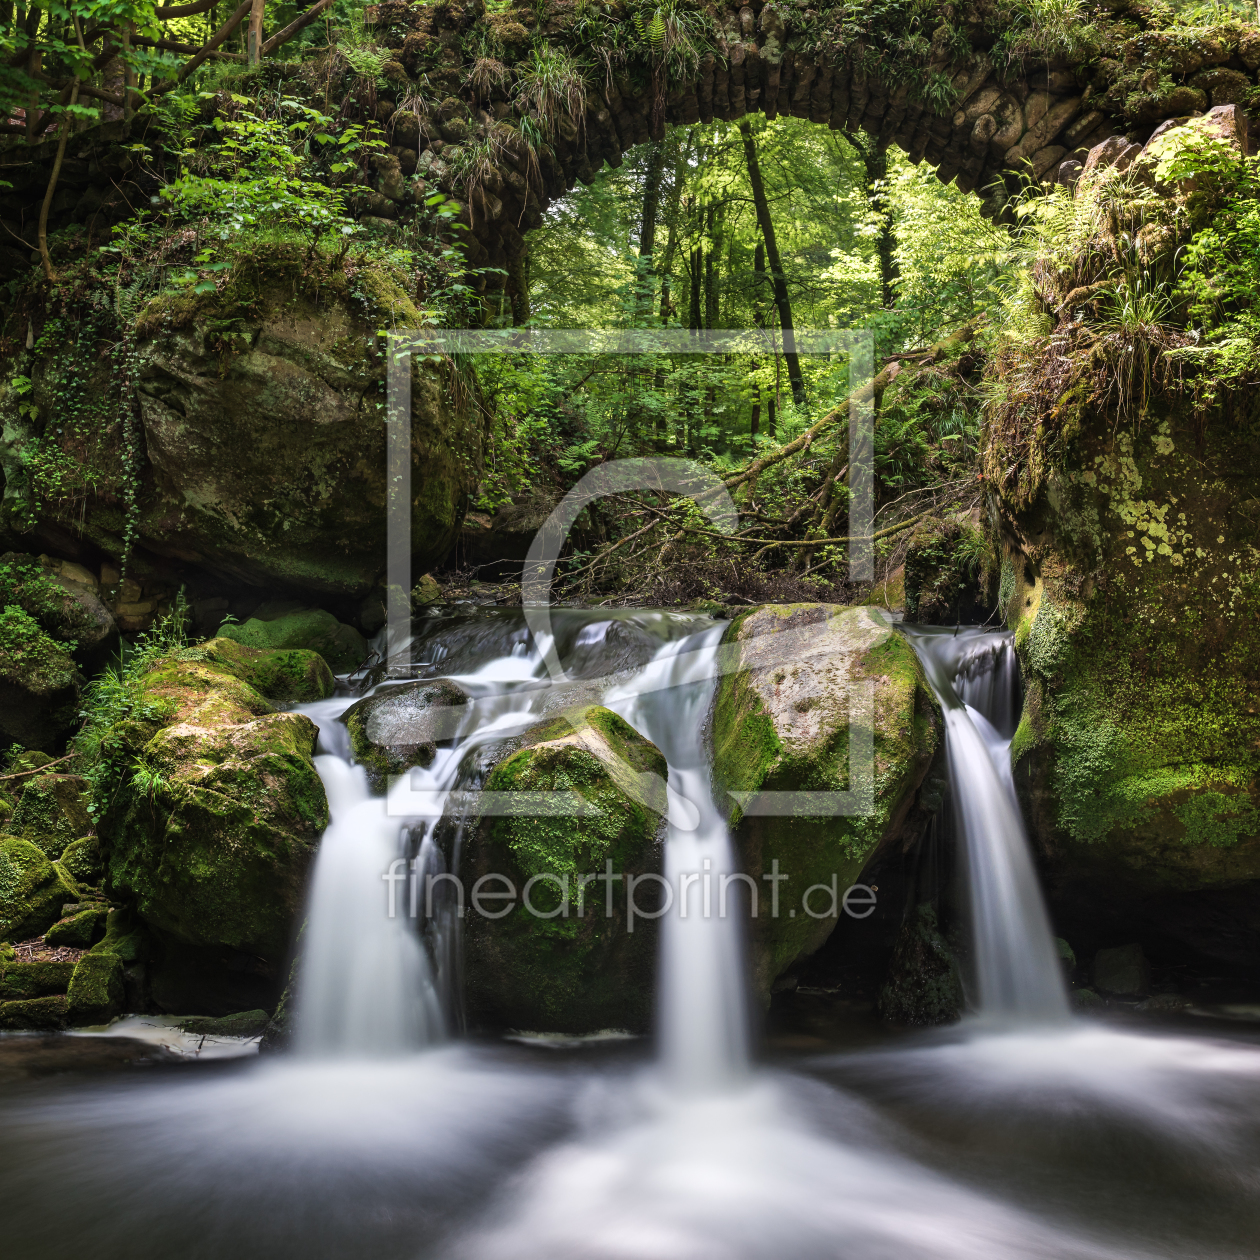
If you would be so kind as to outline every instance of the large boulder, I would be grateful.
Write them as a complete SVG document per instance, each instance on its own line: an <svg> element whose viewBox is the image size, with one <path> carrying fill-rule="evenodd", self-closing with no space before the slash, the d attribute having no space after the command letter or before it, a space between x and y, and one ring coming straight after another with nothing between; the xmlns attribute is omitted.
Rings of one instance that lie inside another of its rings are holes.
<svg viewBox="0 0 1260 1260"><path fill-rule="evenodd" d="M213 1005L236 1009L257 1004L259 990L279 992L294 923L302 905L307 867L328 817L326 797L312 761L318 729L305 714L276 711L270 699L312 699L332 693L332 679L321 657L299 650L266 652L218 638L198 648L175 650L141 679L132 714L111 733L114 763L125 768L105 788L110 803L99 829L113 893L125 896L164 947L158 964L181 974L153 980L185 1002L198 1002L198 990L213 990Z"/></svg>
<svg viewBox="0 0 1260 1260"><path fill-rule="evenodd" d="M28 840L16 836L0 835L0 941L19 941L41 935L60 918L62 904L79 902L80 889L63 868Z"/></svg>
<svg viewBox="0 0 1260 1260"><path fill-rule="evenodd" d="M0 612L0 738L34 749L50 749L75 726L78 717L80 676L67 645L57 642L42 630L39 624L18 605L9 605Z"/></svg>
<svg viewBox="0 0 1260 1260"><path fill-rule="evenodd" d="M0 557L0 606L15 604L23 608L54 639L63 644L87 673L97 672L118 648L118 629L113 617L101 599L97 579L82 565L44 555L38 557L10 551Z"/></svg>
<svg viewBox="0 0 1260 1260"><path fill-rule="evenodd" d="M422 316L386 266L371 262L336 270L282 245L243 266L217 292L169 291L147 303L135 320L141 434L120 425L105 442L88 443L52 428L62 381L77 347L58 343L20 365L33 384L20 399L0 389L5 439L0 445L10 538L35 518L35 538L87 544L117 558L128 530L127 491L134 464L142 468L133 569L142 570L146 556L191 565L227 580L294 591L363 596L377 584L384 570L387 508L385 350L378 329L421 327ZM442 559L457 537L466 502L481 476L485 425L466 392L453 401L435 366L416 355L411 370L412 553L418 574ZM60 442L92 488L85 498L39 501L23 470ZM86 386L115 401L117 376L104 359Z"/></svg>
<svg viewBox="0 0 1260 1260"><path fill-rule="evenodd" d="M835 927L846 892L881 845L899 835L922 779L942 739L942 719L913 650L878 610L819 604L760 607L734 620L723 638L721 674L712 720L715 787L732 823L740 865L759 885L759 906L751 931L755 987L765 999L776 979L818 949ZM849 773L851 730L873 731L874 779ZM848 813L789 794L851 792L859 798ZM783 813L750 813L749 805L761 792L786 794L763 802ZM853 914L868 913L855 894ZM783 877L776 885L762 879L777 872ZM778 892L778 915L773 914L772 888Z"/></svg>
<svg viewBox="0 0 1260 1260"><path fill-rule="evenodd" d="M319 653L335 674L350 673L359 667L368 656L368 647L361 634L351 626L341 623L329 612L319 609L297 609L268 619L256 615L240 625L228 624L219 629L219 636L256 648L301 648Z"/></svg>
<svg viewBox="0 0 1260 1260"><path fill-rule="evenodd" d="M1057 458L1042 461L1035 445L1016 478L1002 479L1009 460L995 439L988 460L994 511L1005 545L1001 600L1024 667L1024 712L1012 749L1016 782L1045 873L1051 905L1062 930L1086 951L1139 940L1157 961L1257 972L1260 966L1260 565L1255 529L1260 500L1260 398L1253 392L1204 415L1156 393L1141 423L1120 422L1076 392L1064 398Z"/></svg>
<svg viewBox="0 0 1260 1260"><path fill-rule="evenodd" d="M506 877L515 893L513 901L483 899L484 915L474 903L465 920L466 1006L473 1025L579 1033L610 1029L647 1030L652 1017L658 920L648 917L627 918L624 877L660 874L664 830L666 762L659 750L608 709L590 705L550 719L526 733L518 748L494 767L483 784L489 802L466 842L464 887L470 889L487 877ZM657 908L660 884L650 880L635 889L635 905L650 912ZM606 872L609 861L620 882L579 882L580 878ZM509 891L502 878L490 878L481 889L488 896ZM571 812L555 813L557 798L567 799Z"/></svg>
<svg viewBox="0 0 1260 1260"><path fill-rule="evenodd" d="M70 845L89 836L93 827L86 797L84 780L76 775L48 773L22 780L21 794L13 813L4 826L4 831L22 836L37 846L51 859L60 859Z"/></svg>

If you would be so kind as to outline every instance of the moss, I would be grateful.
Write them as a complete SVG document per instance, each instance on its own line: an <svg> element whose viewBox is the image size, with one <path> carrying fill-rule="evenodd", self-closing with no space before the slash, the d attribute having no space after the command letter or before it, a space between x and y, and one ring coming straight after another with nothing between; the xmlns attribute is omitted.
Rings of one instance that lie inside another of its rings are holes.
<svg viewBox="0 0 1260 1260"><path fill-rule="evenodd" d="M122 908L111 908L107 914L104 938L92 948L92 953L106 953L117 957L125 964L147 961L152 951L151 935L131 910Z"/></svg>
<svg viewBox="0 0 1260 1260"><path fill-rule="evenodd" d="M78 712L78 675L69 645L61 644L50 638L20 606L9 605L0 612L0 735L28 747L50 747L56 739L74 725Z"/></svg>
<svg viewBox="0 0 1260 1260"><path fill-rule="evenodd" d="M107 906L103 905L85 910L59 921L50 927L45 935L45 941L49 946L58 947L66 946L86 950L103 938L106 928Z"/></svg>
<svg viewBox="0 0 1260 1260"><path fill-rule="evenodd" d="M469 852L475 878L492 873L508 876L520 897L530 878L541 877L529 894L535 915L520 901L501 921L470 915L466 933L469 1017L483 1024L585 1033L608 1027L646 1029L652 1012L656 919L638 918L629 932L623 898L615 897L611 918L606 913L603 884L593 883L582 893L578 877L612 868L619 877L660 871L666 765L662 754L613 712L597 706L548 720L526 734L523 745L493 768L484 791L515 797L511 813L480 818ZM575 812L547 817L543 793L570 793ZM652 885L637 889L636 905L650 909ZM569 882L568 914L564 913L563 895L556 881Z"/></svg>
<svg viewBox="0 0 1260 1260"><path fill-rule="evenodd" d="M26 781L19 804L5 829L24 836L39 847L51 858L59 858L68 845L91 831L92 826L84 791L86 784L77 776L48 774Z"/></svg>
<svg viewBox="0 0 1260 1260"><path fill-rule="evenodd" d="M213 1036L254 1037L262 1035L271 1018L267 1011L261 1009L236 1013L221 1017L191 1017L180 1022L178 1026L183 1031L194 1035Z"/></svg>
<svg viewBox="0 0 1260 1260"><path fill-rule="evenodd" d="M77 884L94 885L100 880L103 872L99 843L95 836L88 836L72 842L60 855L60 863Z"/></svg>
<svg viewBox="0 0 1260 1260"><path fill-rule="evenodd" d="M763 608L734 621L723 638L723 672L714 701L712 728L715 784L728 804L743 868L757 879L772 872L774 861L788 877L779 886L780 914L760 913L752 929L756 983L763 994L794 961L817 950L834 926L835 919L816 920L798 911L807 888L836 879L840 893L856 880L872 853L908 809L940 739L941 719L911 646L867 609L846 609L825 605L788 605ZM875 682L873 812L868 815L776 817L743 814L733 794L750 792L847 791L860 787L849 778L849 686L866 680Z"/></svg>
<svg viewBox="0 0 1260 1260"><path fill-rule="evenodd" d="M361 635L351 627L338 622L330 613L315 608L291 613L273 620L250 619L242 625L227 625L220 630L220 637L259 649L300 648L319 653L335 674L351 673L366 659L368 648Z"/></svg>
<svg viewBox="0 0 1260 1260"><path fill-rule="evenodd" d="M307 864L328 818L326 797L312 761L318 731L306 715L277 712L242 675L254 678L257 663L269 654L218 639L203 649L168 657L141 681L143 697L166 702L168 716L154 734L150 728L121 730L124 756L146 767L144 777L127 777L100 823L100 836L113 888L131 898L144 922L191 946L226 947L276 961L286 952L292 923L302 899Z"/></svg>
<svg viewBox="0 0 1260 1260"><path fill-rule="evenodd" d="M17 941L40 935L59 918L61 904L79 900L79 891L72 881L50 861L42 851L27 840L16 837L0 837L0 939Z"/></svg>
<svg viewBox="0 0 1260 1260"><path fill-rule="evenodd" d="M123 961L113 954L92 952L85 955L76 963L67 992L68 1016L72 1022L80 1024L103 1024L121 1011L124 999L123 972Z"/></svg>
<svg viewBox="0 0 1260 1260"><path fill-rule="evenodd" d="M69 1021L69 1011L67 997L58 995L31 999L0 1002L0 1030L57 1031L66 1027Z"/></svg>
<svg viewBox="0 0 1260 1260"><path fill-rule="evenodd" d="M66 993L75 966L74 962L55 962L42 961L29 963L9 962L0 969L0 1000L8 1001Z"/></svg>

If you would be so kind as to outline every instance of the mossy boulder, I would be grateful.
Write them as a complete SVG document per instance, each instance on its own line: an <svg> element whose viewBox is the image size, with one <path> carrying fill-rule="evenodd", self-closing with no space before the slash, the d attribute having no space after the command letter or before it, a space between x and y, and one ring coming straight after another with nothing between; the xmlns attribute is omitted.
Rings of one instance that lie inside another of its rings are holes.
<svg viewBox="0 0 1260 1260"><path fill-rule="evenodd" d="M387 501L385 355L376 333L382 326L419 327L423 318L386 267L369 261L347 271L326 270L281 247L245 264L220 293L162 295L139 315L140 397L149 466L139 530L142 546L236 579L306 591L364 595L377 583L384 567ZM453 406L434 367L414 357L411 378L412 550L419 573L444 557L457 536L467 497L477 486L483 457L484 427Z"/></svg>
<svg viewBox="0 0 1260 1260"><path fill-rule="evenodd" d="M228 625L221 628L219 636L259 649L300 648L316 652L326 661L334 674L352 673L367 658L368 650L365 640L353 627L339 622L332 614L320 609L304 609L287 613L272 619L251 618L242 625Z"/></svg>
<svg viewBox="0 0 1260 1260"><path fill-rule="evenodd" d="M65 645L86 672L97 671L118 648L119 638L117 626L112 615L101 599L97 579L81 565L44 555L37 556L9 551L0 557L0 607L15 604L24 609L52 638Z"/></svg>
<svg viewBox="0 0 1260 1260"><path fill-rule="evenodd" d="M0 940L19 941L41 935L61 917L61 905L79 900L79 890L64 868L50 860L44 852L28 840L12 836L0 836Z"/></svg>
<svg viewBox="0 0 1260 1260"><path fill-rule="evenodd" d="M102 1024L121 1012L124 1000L123 963L116 955L104 953L88 953L77 961L66 994L69 1021L76 1024Z"/></svg>
<svg viewBox="0 0 1260 1260"><path fill-rule="evenodd" d="M469 697L461 688L447 680L413 682L383 687L351 706L339 719L347 726L354 760L365 767L374 790L384 792L389 777L416 766L427 766L432 762L438 741L452 738L456 733Z"/></svg>
<svg viewBox="0 0 1260 1260"><path fill-rule="evenodd" d="M1118 421L1090 404L1073 403L1059 458L1002 484L992 503L1005 546L1000 599L1025 671L1025 707L1012 749L1016 782L1042 863L1055 919L1085 954L1116 939L1139 938L1158 960L1260 971L1260 562L1255 523L1260 504L1260 400L1253 393L1205 415L1156 397L1141 424Z"/></svg>
<svg viewBox="0 0 1260 1260"><path fill-rule="evenodd" d="M930 904L924 904L913 908L902 926L877 1003L879 1013L886 1019L899 1024L927 1026L953 1022L959 1019L964 1008L964 995L957 959L938 927L936 912Z"/></svg>
<svg viewBox="0 0 1260 1260"><path fill-rule="evenodd" d="M24 780L20 799L13 813L5 825L5 830L28 839L53 859L59 858L70 844L88 835L92 830L92 821L88 812L84 780L76 775L50 773Z"/></svg>
<svg viewBox="0 0 1260 1260"><path fill-rule="evenodd" d="M50 749L76 725L79 702L79 674L69 647L51 638L25 610L15 604L0 610L0 736L29 748Z"/></svg>
<svg viewBox="0 0 1260 1260"><path fill-rule="evenodd" d="M259 688L286 688L296 676L332 685L323 659L310 652L268 653L222 639L163 658L141 681L141 702L148 712L165 716L124 723L117 731L121 760L133 770L122 775L98 832L112 890L130 900L143 923L163 941L162 960L178 969L197 950L196 971L224 981L216 1003L229 1000L237 974L245 994L256 999L257 977L280 979L295 918L302 904L307 867L328 817L326 797L312 761L318 730L306 715L276 711ZM174 976L170 988L184 1000L197 1000ZM276 672L276 656L292 657L293 670Z"/></svg>
<svg viewBox="0 0 1260 1260"><path fill-rule="evenodd" d="M86 950L104 938L108 906L103 904L83 909L60 919L48 929L45 935L45 943L53 947L65 946Z"/></svg>
<svg viewBox="0 0 1260 1260"><path fill-rule="evenodd" d="M607 915L606 888L625 890L626 883L580 882L580 878L605 872L608 861L617 876L660 874L664 828L666 763L660 751L610 710L593 705L550 719L526 733L519 747L492 769L483 787L496 812L486 808L465 843L468 889L487 876L507 877L516 893L515 901L482 901L491 914L507 909L503 917L491 918L470 907L465 928L466 1004L470 1021L476 1026L586 1033L612 1028L646 1031L652 1015L657 934L656 918L628 920L623 891L613 897L611 917ZM660 886L651 881L636 889L636 906L654 909ZM508 891L501 879L485 883L485 894ZM556 813L560 798L572 812ZM527 886L534 913L523 903Z"/></svg>
<svg viewBox="0 0 1260 1260"><path fill-rule="evenodd" d="M817 603L760 607L734 620L724 635L712 721L715 787L721 806L729 812L741 868L759 884L759 906L751 931L755 987L766 999L776 978L821 946L838 921L830 912L833 879L839 900L881 844L897 836L911 808L916 791L942 739L942 718L912 648L877 610ZM758 793L851 792L859 796L852 808L871 812L810 814L817 806L788 797L783 815L745 813L744 804ZM856 731L873 721L865 708L867 695L873 696L874 781L849 775L850 712ZM775 872L787 877L775 886L761 878ZM827 891L816 891L806 907L805 891L821 883ZM779 916L773 915L772 887L778 889Z"/></svg>
<svg viewBox="0 0 1260 1260"><path fill-rule="evenodd" d="M95 885L102 879L103 867L98 839L93 835L84 837L70 843L61 854L60 863L75 881L81 885Z"/></svg>
<svg viewBox="0 0 1260 1260"><path fill-rule="evenodd" d="M993 611L993 602L988 595L988 542L973 520L927 516L912 532L904 563L904 604L906 621L924 624L972 624L985 621Z"/></svg>
<svg viewBox="0 0 1260 1260"><path fill-rule="evenodd" d="M49 961L21 962L10 961L0 966L0 1001L23 1000L66 993L75 967L74 962L53 962Z"/></svg>
<svg viewBox="0 0 1260 1260"><path fill-rule="evenodd" d="M69 1010L67 998L61 994L37 998L0 1002L0 1029L31 1031L57 1031L66 1027L69 1022Z"/></svg>

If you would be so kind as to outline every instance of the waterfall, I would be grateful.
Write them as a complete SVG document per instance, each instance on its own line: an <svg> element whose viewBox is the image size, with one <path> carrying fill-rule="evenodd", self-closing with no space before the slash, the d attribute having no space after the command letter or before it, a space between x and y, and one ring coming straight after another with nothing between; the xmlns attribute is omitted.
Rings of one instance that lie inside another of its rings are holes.
<svg viewBox="0 0 1260 1260"><path fill-rule="evenodd" d="M348 696L301 706L321 730L316 767L325 786L331 817L317 855L301 949L295 1041L299 1051L310 1055L394 1055L437 1042L461 1027L458 921L439 912L430 923L409 902L411 887L425 887L424 874L443 865L432 835L472 748L521 732L558 704L604 703L659 747L667 761L669 814L663 876L675 891L684 872L698 876L687 888L686 909L676 904L663 923L659 1011L663 1062L669 1079L684 1087L720 1086L746 1071L748 1060L743 948L737 910L722 916L722 878L736 872L732 847L724 819L714 802L702 732L712 700L717 649L724 626L701 616L649 613L620 618L559 609L554 618L565 671L559 678L547 678L544 646L531 641L517 614L436 626L423 654L472 697L452 747L440 747L432 763L396 780L386 797L371 795L365 771L352 764L348 736L338 719L358 697ZM415 880L408 880L407 855L414 852ZM392 866L400 878L383 879Z"/></svg>
<svg viewBox="0 0 1260 1260"><path fill-rule="evenodd" d="M719 624L679 642L664 644L653 661L627 686L610 692L604 700L663 752L668 766L669 817L663 874L676 893L685 875L700 876L686 885L686 904L676 903L663 921L658 987L659 1039L662 1065L668 1080L685 1089L720 1089L737 1079L748 1069L747 998L739 911L733 906L722 916L722 880L737 871L729 829L714 799L702 732L714 692L716 654L724 627Z"/></svg>
<svg viewBox="0 0 1260 1260"><path fill-rule="evenodd" d="M903 629L918 654L944 713L947 757L955 813L967 870L979 1015L999 1021L1052 1022L1069 1018L1066 988L1014 788L1009 752L1017 718L1018 669L1010 633L906 625Z"/></svg>

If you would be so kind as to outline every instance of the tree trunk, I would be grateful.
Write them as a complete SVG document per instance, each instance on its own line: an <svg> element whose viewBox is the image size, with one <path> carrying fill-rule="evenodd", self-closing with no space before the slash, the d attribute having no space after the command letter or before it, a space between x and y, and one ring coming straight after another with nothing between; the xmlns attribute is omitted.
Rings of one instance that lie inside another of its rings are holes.
<svg viewBox="0 0 1260 1260"><path fill-rule="evenodd" d="M773 224L758 161L754 140L747 120L740 120L739 125L757 217L769 265L773 292L784 340L784 350L794 400L799 407L805 400L804 384L798 355L796 351L790 302Z"/></svg>
<svg viewBox="0 0 1260 1260"><path fill-rule="evenodd" d="M521 246L519 253L509 255L507 268L508 272L507 282L510 292L513 326L522 326L531 320L531 308L529 292L529 263L528 244Z"/></svg>
<svg viewBox="0 0 1260 1260"><path fill-rule="evenodd" d="M900 274L895 259L896 240L892 223L891 206L888 194L888 153L880 151L874 138L865 135L856 143L864 162L866 177L866 190L870 206L879 218L879 233L875 241L880 265L881 289L881 303L884 309L892 309L895 303L895 283Z"/></svg>
<svg viewBox="0 0 1260 1260"><path fill-rule="evenodd" d="M646 325L650 320L654 304L653 283L654 279L653 260L660 192L665 156L665 142L655 142L650 146L645 180L636 269L636 324Z"/></svg>

